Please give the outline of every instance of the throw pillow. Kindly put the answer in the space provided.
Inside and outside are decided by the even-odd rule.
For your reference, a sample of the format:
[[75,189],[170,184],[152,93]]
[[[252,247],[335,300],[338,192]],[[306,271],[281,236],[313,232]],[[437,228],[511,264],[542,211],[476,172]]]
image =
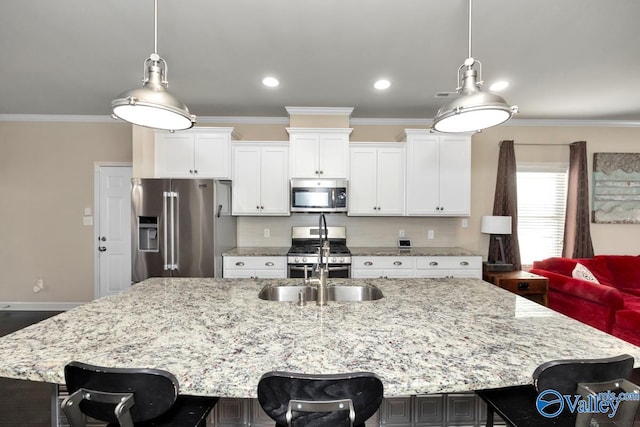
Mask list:
[[572,272],[572,277],[575,278],[595,283],[599,283],[599,282],[590,270],[589,270],[583,265],[579,263],[576,263],[575,267]]

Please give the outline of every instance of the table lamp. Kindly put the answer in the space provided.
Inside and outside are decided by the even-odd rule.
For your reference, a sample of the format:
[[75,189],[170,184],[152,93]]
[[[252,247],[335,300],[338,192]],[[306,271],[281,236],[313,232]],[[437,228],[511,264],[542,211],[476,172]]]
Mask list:
[[500,258],[492,262],[489,259],[485,266],[486,271],[494,272],[499,271],[513,271],[513,265],[506,263],[506,261],[502,236],[505,235],[510,235],[512,232],[512,216],[482,216],[481,223],[481,233],[486,234],[494,235],[499,244]]

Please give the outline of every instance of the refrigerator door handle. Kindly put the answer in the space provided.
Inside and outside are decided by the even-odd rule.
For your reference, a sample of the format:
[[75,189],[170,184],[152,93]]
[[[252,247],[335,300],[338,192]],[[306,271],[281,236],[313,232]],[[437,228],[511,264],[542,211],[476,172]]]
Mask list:
[[171,259],[170,270],[177,270],[178,266],[177,267],[176,256],[178,250],[177,246],[178,234],[179,230],[176,229],[176,225],[178,221],[176,217],[178,214],[178,192],[170,192],[171,200],[170,205],[171,203]]
[[[163,193],[164,235],[164,241],[163,266],[164,271],[171,270],[171,266],[169,263],[169,257],[173,255],[173,226],[172,222],[173,218],[172,200],[170,200],[171,196],[171,192],[164,191]],[[171,246],[169,246],[169,242],[171,242]]]

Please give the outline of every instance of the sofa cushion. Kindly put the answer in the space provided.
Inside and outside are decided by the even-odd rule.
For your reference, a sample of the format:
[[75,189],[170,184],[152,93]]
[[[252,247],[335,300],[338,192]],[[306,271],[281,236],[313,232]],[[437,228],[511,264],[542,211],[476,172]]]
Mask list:
[[533,265],[533,269],[539,269],[549,271],[569,277],[573,277],[572,273],[577,263],[581,264],[589,270],[598,281],[599,283],[606,284],[611,284],[612,279],[612,275],[608,268],[606,256],[597,256],[593,258],[576,258],[576,259],[557,257],[553,257],[540,261],[535,261]]
[[640,256],[610,255],[605,256],[598,256],[595,258],[601,258],[607,263],[607,269],[612,276],[610,284],[620,289],[636,289],[640,290]]
[[578,279],[585,280],[590,282],[599,283],[599,282],[590,270],[589,270],[582,264],[578,262],[572,272],[572,277]]

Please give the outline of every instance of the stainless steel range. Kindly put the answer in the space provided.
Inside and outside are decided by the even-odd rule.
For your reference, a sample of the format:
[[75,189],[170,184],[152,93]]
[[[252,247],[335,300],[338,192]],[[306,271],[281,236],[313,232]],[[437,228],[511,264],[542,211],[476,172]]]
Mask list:
[[[324,238],[324,231],[319,227],[292,227],[292,245],[288,252],[288,277],[293,278],[301,278],[305,277],[305,267],[310,277],[319,260],[320,232]],[[351,254],[346,245],[346,227],[337,226],[339,227],[327,227],[328,240],[330,245],[330,250],[328,262],[329,268],[329,277],[350,278],[351,262]]]

